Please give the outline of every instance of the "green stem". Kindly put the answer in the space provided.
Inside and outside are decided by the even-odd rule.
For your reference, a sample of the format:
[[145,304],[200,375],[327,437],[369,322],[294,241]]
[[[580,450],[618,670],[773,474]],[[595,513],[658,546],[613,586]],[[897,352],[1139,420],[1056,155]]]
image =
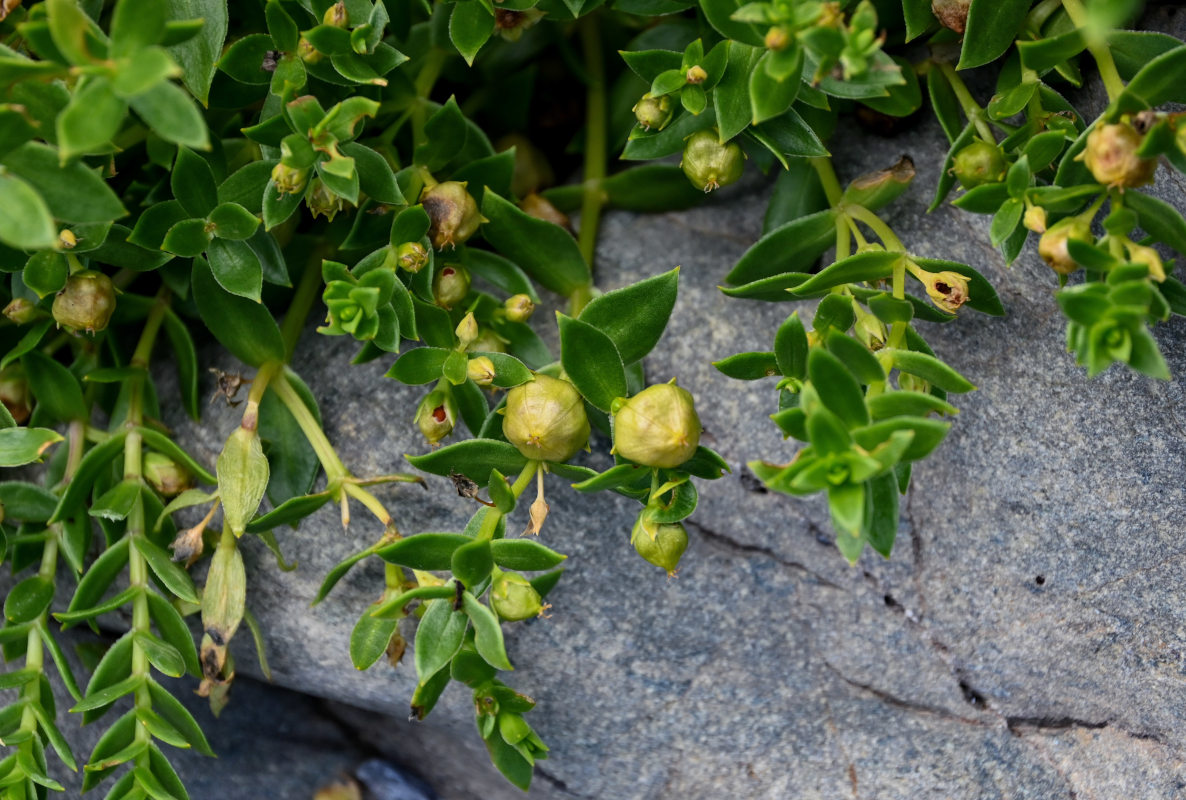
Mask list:
[[[525,466],[511,487],[512,493],[517,500],[529,486],[532,479],[541,467],[541,461],[530,460]],[[495,508],[488,508],[476,538],[480,540],[492,538],[497,528],[499,522],[504,515]]]
[[1062,4],[1071,20],[1077,28],[1084,30],[1088,48],[1097,64],[1104,85],[1110,100],[1115,101],[1123,92],[1125,87],[1105,39],[1097,34],[1090,22],[1087,11],[1080,0],[1062,0]]
[[838,206],[841,202],[843,192],[830,157],[816,157],[808,160],[819,178],[829,204],[834,207]]
[[307,261],[305,270],[300,279],[281,327],[281,332],[285,347],[285,363],[291,362],[299,338],[322,284],[321,261],[326,254],[323,248],[317,248]]
[[347,478],[350,474],[332,446],[321,427],[304,402],[291,386],[287,377],[282,375],[279,379],[272,382],[270,387],[294,418],[315,452],[331,483]]
[[413,135],[413,143],[416,147],[425,142],[426,103],[447,59],[447,52],[439,48],[432,48],[427,54],[423,65],[414,82],[417,95],[412,115]]
[[605,66],[598,16],[594,14],[586,17],[578,24],[583,52],[585,72],[588,80],[587,92],[584,170],[584,185],[578,246],[588,265],[593,267],[600,216],[604,201],[601,184],[606,175],[607,161],[607,126]]
[[947,78],[968,120],[974,124],[981,138],[985,141],[991,143],[995,143],[995,138],[989,125],[983,108],[975,101],[962,78],[951,64],[944,62],[937,62],[939,67]]
[[875,233],[885,246],[888,251],[905,252],[905,248],[902,242],[883,220],[870,210],[862,206],[845,206],[845,211],[853,218],[865,224]]

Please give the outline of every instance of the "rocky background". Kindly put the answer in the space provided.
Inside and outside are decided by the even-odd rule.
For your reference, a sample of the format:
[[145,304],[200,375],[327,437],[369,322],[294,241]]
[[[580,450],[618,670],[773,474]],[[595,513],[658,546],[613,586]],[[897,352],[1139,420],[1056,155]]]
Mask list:
[[[539,701],[531,721],[553,751],[538,770],[531,798],[1026,798],[1186,798],[1186,548],[1182,523],[1186,502],[1186,325],[1179,318],[1156,330],[1176,380],[1159,383],[1116,367],[1090,382],[1063,348],[1063,319],[1051,297],[1057,281],[1030,247],[1010,269],[988,242],[988,220],[947,207],[925,215],[946,143],[936,125],[924,122],[890,139],[860,132],[831,145],[842,180],[889,165],[906,152],[920,171],[912,189],[888,211],[888,220],[913,253],[968,262],[991,278],[1010,314],[1002,320],[964,311],[956,323],[922,330],[939,354],[976,383],[942,448],[916,470],[892,559],[867,554],[851,569],[833,547],[825,503],[765,493],[743,466],[755,457],[787,461],[795,449],[766,417],[777,405],[772,381],[737,383],[717,373],[708,362],[744,350],[769,349],[777,325],[798,306],[727,299],[716,284],[759,234],[770,183],[756,177],[693,211],[654,216],[607,214],[595,273],[606,290],[682,265],[680,295],[668,332],[646,364],[652,382],[675,377],[695,394],[709,443],[735,467],[732,475],[704,485],[682,569],[673,581],[635,555],[627,542],[637,504],[615,496],[584,497],[549,477],[550,515],[541,540],[571,557],[548,619],[508,626],[509,683]],[[380,564],[357,567],[321,606],[309,605],[327,568],[379,536],[360,512],[347,532],[328,508],[295,532],[278,532],[283,550],[300,568],[284,574],[262,544],[246,537],[250,607],[264,627],[275,686],[240,677],[230,707],[207,729],[219,761],[180,753],[175,761],[195,798],[302,798],[339,774],[354,773],[374,799],[523,797],[496,774],[473,727],[468,691],[454,686],[424,723],[405,722],[414,677],[411,665],[354,671],[346,651],[353,623],[382,587]],[[383,378],[388,361],[349,368],[353,343],[319,336],[309,328],[296,366],[320,400],[328,434],[351,469],[360,476],[404,469],[403,455],[426,449],[410,422],[420,391]],[[429,477],[427,492],[412,485],[382,490],[406,532],[458,529],[473,510],[443,479]],[[199,457],[212,463],[238,412],[212,405],[200,427],[172,419]],[[1162,169],[1154,193],[1185,208],[1182,177]],[[1162,8],[1146,24],[1183,35],[1186,12]],[[233,643],[241,675],[259,672],[245,631]],[[234,362],[210,348],[211,363],[233,369]]]

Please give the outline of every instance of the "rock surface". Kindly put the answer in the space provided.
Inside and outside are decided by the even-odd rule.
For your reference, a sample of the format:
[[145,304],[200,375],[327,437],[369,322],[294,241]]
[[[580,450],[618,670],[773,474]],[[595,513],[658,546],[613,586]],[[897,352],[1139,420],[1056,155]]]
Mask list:
[[[1176,379],[1160,383],[1115,367],[1090,382],[1063,349],[1063,321],[1052,297],[1055,279],[1030,248],[1009,270],[988,243],[988,220],[950,208],[924,215],[945,143],[934,124],[886,140],[862,134],[834,145],[842,180],[888,165],[902,152],[915,156],[920,177],[886,216],[913,253],[965,261],[987,274],[1010,312],[1003,320],[966,313],[952,325],[923,331],[940,355],[976,382],[943,446],[917,469],[892,560],[870,555],[850,569],[831,544],[825,505],[762,492],[741,466],[755,456],[784,461],[795,452],[766,417],[776,402],[772,382],[738,383],[721,376],[707,362],[744,350],[769,348],[776,326],[798,306],[726,299],[715,285],[759,234],[768,188],[759,188],[692,211],[646,218],[612,212],[605,219],[596,274],[606,290],[682,264],[680,295],[670,329],[646,365],[651,381],[676,377],[696,395],[709,443],[734,465],[733,475],[704,486],[682,571],[672,581],[634,555],[627,540],[637,505],[615,496],[583,497],[551,477],[545,543],[570,555],[569,570],[552,596],[552,618],[507,627],[508,648],[517,669],[506,679],[540,703],[530,720],[552,749],[529,796],[539,798],[1034,798],[1186,798],[1186,552],[1181,523],[1186,506],[1186,325],[1178,318],[1156,331]],[[359,511],[347,532],[327,508],[296,533],[277,533],[297,571],[283,574],[261,543],[248,539],[249,605],[264,627],[276,683],[336,701],[325,705],[367,745],[423,775],[444,798],[521,798],[491,768],[473,726],[467,693],[453,687],[427,722],[404,722],[414,677],[410,665],[356,672],[346,653],[351,627],[383,583],[379,563],[358,566],[320,606],[308,607],[326,570],[380,535]],[[298,368],[319,398],[328,433],[350,468],[360,476],[404,469],[402,456],[425,450],[409,421],[421,392],[382,378],[388,362],[345,368],[355,346],[309,333]],[[430,492],[407,486],[381,490],[407,532],[458,529],[472,510],[442,479],[429,478]],[[211,463],[237,416],[232,410],[211,406],[201,428],[173,420],[198,455]],[[232,725],[220,723],[210,735],[215,749],[252,762]],[[1183,208],[1183,179],[1163,169],[1156,191]],[[236,691],[227,722],[264,689],[247,682]],[[204,796],[264,797],[213,780]],[[246,634],[234,642],[240,668],[250,672],[254,656]],[[1161,11],[1166,27],[1181,29],[1186,12]],[[590,465],[607,465],[604,446]],[[223,758],[211,777],[234,767]]]

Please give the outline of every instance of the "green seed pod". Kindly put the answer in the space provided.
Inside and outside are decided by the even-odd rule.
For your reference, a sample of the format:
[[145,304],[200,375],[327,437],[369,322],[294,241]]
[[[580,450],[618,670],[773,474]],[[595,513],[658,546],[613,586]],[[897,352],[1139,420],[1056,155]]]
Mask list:
[[150,452],[144,455],[142,467],[144,477],[155,490],[164,497],[173,497],[194,486],[194,478],[188,470],[163,454]]
[[587,444],[590,428],[582,397],[574,386],[567,381],[536,374],[534,379],[511,389],[507,395],[503,428],[506,438],[526,457],[534,460],[564,462]]
[[1085,242],[1093,241],[1090,226],[1087,222],[1076,217],[1070,217],[1062,220],[1052,226],[1041,236],[1038,246],[1039,254],[1054,271],[1061,275],[1069,275],[1076,271],[1079,266],[1069,254],[1067,243],[1069,239]]
[[462,349],[468,347],[472,342],[476,340],[479,334],[479,327],[473,312],[468,312],[463,318],[461,322],[455,327],[455,334]]
[[665,570],[672,577],[688,544],[688,536],[682,524],[676,523],[663,524],[650,522],[646,519],[648,513],[645,509],[638,517],[631,534],[631,543],[637,553],[650,563]]
[[528,619],[538,616],[546,609],[539,594],[526,578],[516,572],[499,572],[492,583],[490,593],[492,609],[504,620],[513,621]]
[[337,2],[328,8],[323,15],[323,24],[335,27],[342,28],[348,27],[349,21],[347,10],[344,2]]
[[630,399],[615,402],[613,422],[614,452],[631,461],[646,466],[665,468],[675,468],[690,459],[697,449],[702,429],[692,395],[673,383],[651,385]]
[[463,301],[468,294],[471,282],[470,274],[464,266],[458,265],[447,265],[437,272],[433,282],[433,294],[437,305],[449,309]]
[[932,0],[932,11],[942,25],[959,34],[963,34],[965,31],[971,0]]
[[1008,165],[1002,152],[996,145],[983,141],[975,141],[960,150],[953,158],[952,172],[963,188],[968,189],[988,183],[1000,182],[1005,176]]
[[1128,260],[1133,263],[1144,264],[1149,270],[1150,278],[1159,282],[1164,282],[1167,276],[1165,271],[1164,264],[1159,253],[1153,248],[1129,242],[1125,244],[1128,254]]
[[28,420],[32,410],[32,397],[29,385],[23,367],[18,363],[9,366],[0,371],[0,401],[19,426]]
[[224,520],[236,537],[245,533],[246,525],[256,512],[264,495],[269,479],[269,465],[261,444],[257,431],[238,427],[231,434],[217,460],[216,467],[219,493],[223,506]]
[[418,273],[428,262],[428,253],[425,247],[418,242],[405,242],[396,249],[396,256],[399,267],[413,273]]
[[1023,220],[1023,224],[1028,230],[1038,233],[1044,233],[1047,228],[1047,216],[1044,207],[1034,205],[1027,208],[1024,214]]
[[116,304],[115,288],[111,280],[103,273],[92,270],[84,270],[71,275],[62,289],[57,293],[52,306],[53,316],[59,325],[76,330],[84,330],[91,334],[104,330],[108,325]]
[[346,207],[345,199],[333,191],[319,178],[313,178],[309,183],[305,197],[306,204],[313,216],[324,215],[331,221],[341,211]]
[[4,309],[3,313],[10,321],[17,325],[23,325],[28,323],[37,317],[37,313],[36,304],[25,298],[15,298]]
[[1098,182],[1110,187],[1137,187],[1151,182],[1157,166],[1156,159],[1142,159],[1136,154],[1144,138],[1131,125],[1124,123],[1106,125],[1099,125],[1089,133],[1083,155],[1084,162]]
[[514,322],[525,322],[530,318],[534,311],[535,305],[528,295],[524,294],[516,294],[506,300],[504,304],[507,320]]
[[479,356],[469,360],[467,366],[467,376],[478,385],[483,387],[492,385],[496,375],[495,365],[489,357],[483,356]]
[[429,238],[437,250],[454,247],[470,238],[484,220],[479,212],[476,202],[466,189],[467,182],[445,181],[425,190],[420,201],[430,220]]
[[707,193],[736,181],[741,177],[744,166],[744,155],[739,145],[734,142],[720,144],[715,129],[699,131],[689,136],[686,142],[681,163],[682,169],[693,185]]
[[632,109],[639,125],[645,130],[662,130],[670,121],[673,115],[672,101],[670,96],[666,95],[656,97],[647,93],[639,100]]
[[503,353],[507,352],[507,342],[490,328],[481,326],[478,337],[466,348],[466,352],[486,352]]
[[421,402],[417,410],[415,421],[420,431],[430,445],[434,445],[450,435],[454,428],[458,413],[456,404],[451,395],[441,390],[435,390],[427,395]]
[[301,193],[306,187],[310,170],[306,168],[303,169],[289,166],[279,161],[271,171],[271,177],[280,195]]

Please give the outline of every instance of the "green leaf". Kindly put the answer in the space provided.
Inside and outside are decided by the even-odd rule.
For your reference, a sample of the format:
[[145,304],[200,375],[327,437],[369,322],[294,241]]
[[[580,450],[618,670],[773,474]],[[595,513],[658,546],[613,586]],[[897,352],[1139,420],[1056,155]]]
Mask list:
[[44,200],[28,183],[13,175],[0,171],[0,242],[22,250],[39,250],[53,247],[57,241],[57,229],[52,215]]
[[859,383],[842,361],[825,349],[817,347],[810,350],[807,361],[808,376],[820,397],[820,401],[842,421],[850,427],[868,424],[869,415]]
[[[837,532],[837,542],[839,546],[841,537],[849,536],[856,537],[860,536],[865,510],[865,484],[847,484],[828,487],[828,500],[832,524]],[[850,563],[856,563],[850,552],[845,553]],[[859,547],[855,552],[859,555]]]
[[[190,95],[179,87],[167,81],[156,84],[152,88],[128,99],[132,108],[150,128],[166,140],[176,144],[203,150],[210,149],[209,135],[205,121]],[[184,76],[191,78],[188,68]],[[168,0],[175,3],[181,0]]]
[[130,544],[126,538],[106,549],[91,565],[79,583],[67,609],[71,613],[96,606],[104,593],[127,563]]
[[960,58],[957,69],[962,70],[984,65],[994,60],[1004,53],[1013,42],[1026,17],[1032,0],[972,0],[969,10]]
[[401,205],[407,202],[396,182],[394,174],[389,164],[379,153],[357,142],[347,142],[339,148],[345,155],[355,160],[359,178],[361,191],[378,202],[391,205]]
[[403,538],[373,551],[385,561],[414,569],[425,570],[446,570],[450,568],[454,552],[460,547],[472,541],[470,537],[457,533],[423,533]]
[[201,676],[201,668],[191,632],[180,613],[169,601],[154,592],[146,592],[150,614],[162,638],[181,654],[187,672],[196,677]]
[[157,0],[119,0],[112,15],[111,26],[111,43],[110,56],[117,58],[131,54],[145,47],[159,43],[165,32],[166,13],[163,5]]
[[201,601],[188,574],[172,560],[169,553],[143,536],[135,536],[132,541],[136,549],[145,559],[150,569],[173,595],[186,602],[198,605]]
[[497,469],[504,474],[518,474],[528,460],[512,445],[506,442],[486,439],[471,439],[452,444],[422,455],[405,457],[414,467],[438,475],[446,476],[454,472],[462,474],[481,485],[488,484],[491,469]]
[[206,255],[212,275],[221,287],[231,294],[259,302],[263,279],[262,269],[259,259],[251,248],[245,242],[223,239],[213,239],[206,249]]
[[481,539],[471,541],[454,550],[451,558],[450,569],[456,579],[464,586],[476,586],[489,577],[494,566],[489,540]]
[[54,584],[51,579],[40,575],[33,575],[19,582],[9,590],[4,603],[4,615],[9,624],[18,624],[35,620],[46,610],[53,598]]
[[739,49],[737,43],[743,43],[751,45],[760,45],[763,41],[756,25],[734,20],[733,17],[742,5],[741,0],[700,0],[701,9],[711,25],[725,38],[735,40],[731,50]]
[[236,357],[248,364],[257,367],[267,361],[285,359],[285,346],[277,324],[265,306],[227,292],[218,284],[205,260],[199,258],[194,260],[192,276],[194,298],[203,321],[218,340]]
[[407,385],[423,385],[440,379],[445,362],[453,351],[443,348],[422,347],[409,350],[399,357],[385,375]]
[[[107,222],[124,216],[127,212],[112,188],[93,170],[80,161],[62,165],[57,151],[50,146],[35,142],[29,142],[9,152],[0,162],[9,172],[25,181],[38,192],[55,219],[72,223],[92,223]],[[15,207],[9,209],[7,202],[4,210],[16,213],[18,219],[26,219],[26,214]],[[0,188],[0,201],[14,189]],[[16,189],[17,194],[13,199],[27,199],[27,195],[22,194]],[[28,217],[27,221],[36,222],[36,217]],[[40,229],[34,227],[34,232],[43,233]]]
[[109,80],[100,76],[85,83],[72,95],[70,103],[57,118],[56,128],[62,160],[67,160],[83,154],[105,150],[118,132],[127,112],[127,103],[116,95]]
[[959,413],[956,408],[940,398],[928,393],[909,391],[892,391],[868,399],[867,403],[872,419],[876,421],[897,416],[914,416],[923,417],[931,413],[953,415]]
[[[757,69],[758,62],[764,56],[765,48],[748,46],[734,40],[728,51],[728,60],[723,77],[713,92],[713,105],[721,139],[728,141],[746,129],[754,118],[750,95],[750,77]],[[721,2],[729,3],[733,0],[710,0],[714,3]]]
[[901,461],[912,461],[924,458],[932,452],[941,442],[951,427],[950,423],[941,421],[910,416],[896,416],[853,431],[852,435],[857,444],[866,449],[871,451],[883,443],[891,440],[892,436],[901,431],[910,431],[913,435],[900,458]]
[[16,467],[40,461],[46,450],[54,444],[65,439],[55,431],[44,428],[13,427],[0,429],[0,467]]
[[1181,213],[1163,200],[1139,192],[1131,191],[1125,193],[1124,200],[1125,206],[1137,213],[1140,227],[1156,240],[1166,244],[1178,253],[1186,253],[1186,222]]
[[73,374],[60,363],[38,351],[32,350],[21,357],[31,389],[38,402],[38,410],[41,415],[47,415],[52,419],[64,422],[72,420],[88,420],[90,415],[80,387]]
[[97,710],[114,702],[120,698],[137,690],[148,680],[142,675],[133,675],[125,679],[92,693],[89,689],[87,695],[70,709],[71,712],[79,712]]
[[780,326],[775,336],[774,347],[774,356],[779,372],[785,376],[801,380],[807,377],[809,345],[805,329],[796,310]]
[[215,755],[200,727],[185,706],[153,679],[148,679],[147,684],[152,701],[153,709],[171,725],[178,730],[196,751],[211,758]]
[[207,161],[186,147],[179,147],[174,166],[170,176],[171,187],[175,197],[191,217],[206,217],[218,205],[218,190],[212,169]]
[[314,599],[312,605],[317,605],[330,593],[338,581],[358,562],[374,554],[375,548],[371,547],[354,554],[341,561],[328,571],[320,587],[317,595]]
[[715,368],[728,377],[739,380],[757,380],[768,377],[778,376],[780,372],[777,360],[774,352],[744,352],[711,363]]
[[825,268],[790,291],[797,296],[807,296],[819,293],[837,286],[855,282],[870,282],[891,277],[895,266],[903,257],[902,253],[887,251],[868,251],[842,259]]
[[520,571],[535,571],[548,570],[561,564],[568,557],[542,545],[533,539],[498,539],[489,543],[494,562],[501,568]]
[[159,671],[172,677],[179,677],[185,673],[185,662],[180,652],[170,644],[146,631],[135,631],[134,636],[134,641],[146,655],[150,663]]
[[1157,56],[1143,66],[1129,83],[1119,101],[1123,105],[1126,98],[1138,98],[1144,106],[1154,108],[1168,102],[1181,102],[1186,99],[1186,95],[1178,78],[1186,67],[1186,45],[1183,45]]
[[811,266],[835,241],[835,210],[827,209],[791,221],[765,234],[749,248],[725,278],[728,283],[736,285],[752,283],[757,280],[791,272],[808,272]]
[[475,632],[475,646],[478,652],[487,663],[499,669],[508,671],[514,669],[507,658],[501,626],[492,611],[467,591],[463,597],[465,612],[473,623]]
[[429,602],[416,630],[414,660],[420,686],[424,686],[431,677],[441,671],[461,648],[468,625],[466,615],[458,611],[453,611],[451,601],[442,599]]
[[498,251],[517,264],[543,286],[560,294],[568,295],[591,284],[591,275],[575,240],[569,233],[555,224],[531,217],[508,201],[487,190],[482,200],[482,213],[489,221],[481,227],[483,237]]
[[975,390],[975,386],[953,369],[935,357],[925,353],[903,350],[891,350],[893,365],[900,370],[919,377],[946,391],[957,393],[963,393]]
[[455,47],[465,60],[467,64],[472,66],[474,58],[493,33],[495,20],[491,13],[479,2],[457,2],[454,6],[449,22],[449,35]]
[[5,510],[5,518],[9,520],[18,520],[26,522],[47,522],[53,513],[58,501],[57,496],[37,484],[18,481],[0,482],[0,502]]
[[886,379],[884,370],[875,355],[862,344],[852,337],[832,329],[827,332],[825,342],[827,349],[839,358],[861,383],[866,385],[882,382]]
[[302,495],[290,498],[271,511],[256,517],[246,525],[245,532],[250,533],[261,533],[285,525],[294,525],[319,509],[330,500],[330,492],[321,492],[313,495]]
[[143,486],[139,480],[135,478],[121,480],[96,500],[88,510],[89,515],[98,518],[114,521],[120,521],[127,518],[136,502],[140,499]]
[[679,267],[665,273],[607,293],[591,300],[582,311],[578,320],[604,332],[617,348],[623,364],[631,364],[640,360],[652,350],[661,337],[674,307],[678,288]]
[[207,100],[227,31],[228,11],[226,0],[164,0],[170,21],[202,19],[203,25],[198,35],[170,48],[170,52],[183,69],[183,80],[192,93],[205,105]]
[[361,616],[352,630],[350,638],[349,649],[351,660],[357,670],[366,670],[383,656],[392,638],[398,631],[398,619],[385,619],[372,616],[368,608]]
[[209,222],[215,226],[214,235],[221,239],[240,240],[248,239],[255,233],[260,224],[260,219],[242,206],[234,202],[220,204],[210,212]]
[[594,326],[557,313],[561,345],[561,362],[569,378],[584,398],[601,410],[608,412],[614,400],[628,395],[625,370],[620,356],[614,343],[610,337]]

